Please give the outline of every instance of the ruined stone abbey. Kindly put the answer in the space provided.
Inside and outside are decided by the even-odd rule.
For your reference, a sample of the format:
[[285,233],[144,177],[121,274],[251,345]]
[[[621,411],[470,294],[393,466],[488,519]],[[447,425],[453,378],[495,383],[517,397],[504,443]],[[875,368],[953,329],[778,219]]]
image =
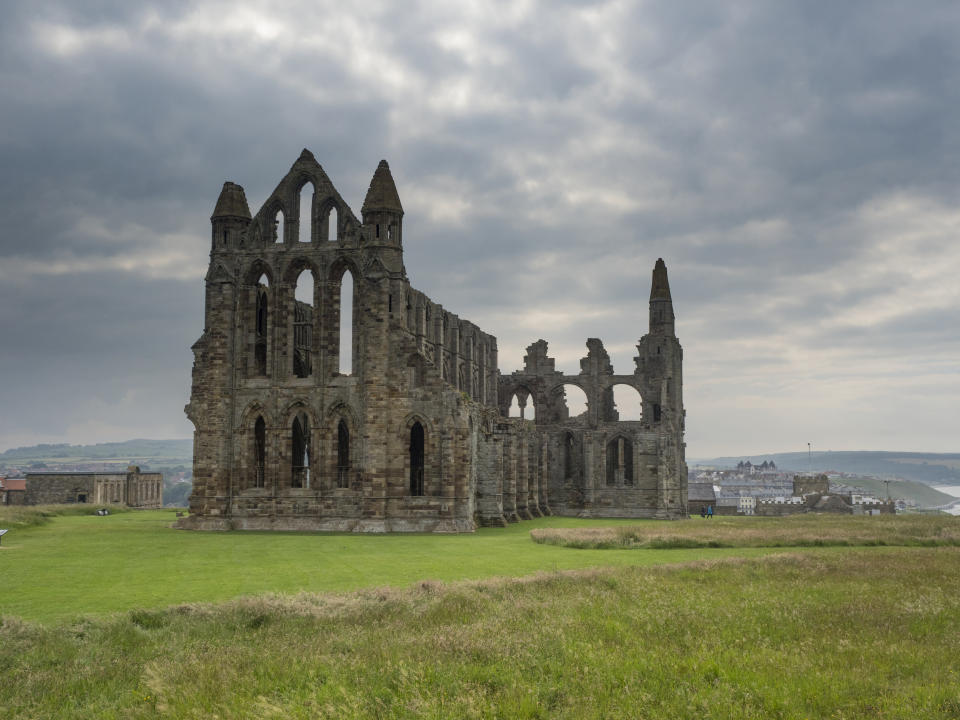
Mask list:
[[[204,333],[195,344],[191,399],[185,410],[194,427],[194,490],[182,528],[215,529],[462,532],[546,514],[592,517],[685,517],[687,500],[681,348],[677,338],[666,267],[660,259],[653,268],[648,332],[639,340],[633,373],[615,374],[601,340],[589,339],[579,375],[557,372],[543,339],[529,345],[522,369],[505,376],[498,371],[497,339],[411,287],[403,261],[403,210],[388,164],[383,160],[374,173],[358,220],[310,152],[305,150],[253,218],[242,187],[227,181],[212,213],[212,243],[206,289]],[[633,387],[642,402],[642,419],[621,422],[613,397],[618,385]],[[586,410],[571,417],[565,390],[573,385],[586,396]],[[507,417],[513,401],[535,408],[535,420]],[[349,366],[341,367],[341,337],[349,338]],[[305,277],[313,294],[296,297]],[[352,306],[352,317],[341,318],[341,306]],[[342,288],[352,288],[352,297],[342,298]]]

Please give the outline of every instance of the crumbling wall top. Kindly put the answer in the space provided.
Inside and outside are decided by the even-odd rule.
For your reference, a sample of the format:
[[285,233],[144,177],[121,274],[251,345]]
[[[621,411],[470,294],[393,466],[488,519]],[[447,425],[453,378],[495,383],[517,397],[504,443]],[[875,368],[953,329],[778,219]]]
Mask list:
[[613,373],[613,368],[608,354],[599,338],[589,338],[586,343],[588,350],[587,356],[580,361],[582,375],[586,375],[593,376],[611,374]]

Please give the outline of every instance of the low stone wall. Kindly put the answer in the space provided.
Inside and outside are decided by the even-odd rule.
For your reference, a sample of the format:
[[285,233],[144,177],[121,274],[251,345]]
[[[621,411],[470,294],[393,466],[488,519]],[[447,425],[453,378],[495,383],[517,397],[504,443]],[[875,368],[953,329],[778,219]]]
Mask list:
[[772,503],[758,502],[755,507],[755,515],[771,517],[784,516],[809,512],[809,508],[804,504]]
[[0,492],[0,504],[3,504],[11,506],[22,506],[26,504],[26,490],[4,490]]
[[[95,496],[97,473],[27,473],[26,478],[25,505],[78,503],[95,503],[99,501]],[[117,478],[125,478],[125,475],[118,475]]]

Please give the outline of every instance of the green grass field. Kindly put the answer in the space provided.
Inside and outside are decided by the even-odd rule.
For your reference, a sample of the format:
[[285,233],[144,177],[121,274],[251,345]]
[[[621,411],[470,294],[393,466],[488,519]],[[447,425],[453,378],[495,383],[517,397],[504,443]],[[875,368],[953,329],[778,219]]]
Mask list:
[[[531,543],[529,531],[539,527],[574,527],[585,523],[576,519],[549,518],[521,523],[502,529],[483,529],[472,535],[366,535],[256,532],[208,533],[171,530],[168,526],[175,520],[174,510],[116,513],[104,518],[91,515],[58,517],[44,526],[10,532],[4,539],[0,551],[0,575],[3,579],[0,613],[43,622],[78,616],[165,606],[185,602],[210,602],[269,592],[349,590],[381,586],[404,586],[423,579],[454,580],[523,575],[543,570],[573,569],[606,565],[651,564],[744,554],[742,550],[680,551],[629,557],[613,556],[601,550],[572,553],[565,549]],[[628,521],[602,521],[590,524],[624,524]]]
[[[645,527],[694,533],[753,533],[751,523],[711,526],[698,518],[686,523],[601,522],[551,518],[461,536],[197,533],[170,530],[172,511],[118,513],[105,518],[69,515],[20,526],[4,538],[0,561],[0,717],[51,718],[954,718],[960,715],[960,547],[854,547],[594,550],[534,543],[530,530]],[[862,527],[838,518],[806,518],[808,530],[862,537]],[[960,518],[908,518],[915,537],[951,531]],[[904,525],[890,526],[888,538],[904,537]],[[771,544],[782,536],[775,521],[769,524]],[[0,513],[0,528],[16,519]]]

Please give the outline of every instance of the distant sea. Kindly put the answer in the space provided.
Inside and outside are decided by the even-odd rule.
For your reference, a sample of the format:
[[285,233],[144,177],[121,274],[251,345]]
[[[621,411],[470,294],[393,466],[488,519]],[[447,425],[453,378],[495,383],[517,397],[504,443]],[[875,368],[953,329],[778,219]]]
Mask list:
[[[960,499],[960,486],[954,485],[942,485],[938,486],[933,486],[936,490]],[[950,508],[946,509],[946,512],[955,515],[960,515],[960,504],[956,504]]]

